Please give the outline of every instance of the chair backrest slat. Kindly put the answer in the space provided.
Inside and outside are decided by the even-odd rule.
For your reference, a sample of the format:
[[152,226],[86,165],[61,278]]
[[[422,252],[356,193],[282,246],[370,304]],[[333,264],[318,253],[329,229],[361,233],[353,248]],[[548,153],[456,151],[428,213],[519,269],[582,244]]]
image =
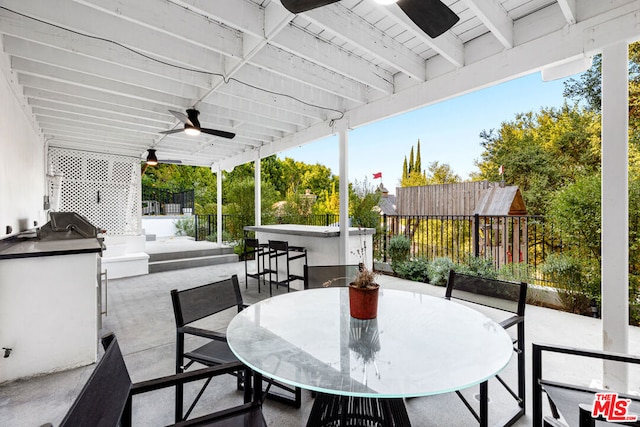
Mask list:
[[127,401],[132,383],[117,341],[114,338],[103,356],[97,364],[89,379],[60,425],[62,427],[91,426],[114,426],[118,425]]
[[288,242],[284,241],[269,240],[269,248],[272,250],[288,252]]
[[334,287],[347,286],[351,282],[358,272],[360,266],[356,265],[339,265],[317,266],[304,265],[304,289],[322,288],[326,282],[330,282],[329,286]]
[[510,312],[520,316],[524,315],[526,299],[527,284],[523,282],[517,283],[479,277],[456,273],[451,269],[445,295],[446,299],[454,298],[490,307]]
[[237,276],[233,274],[232,278],[181,291],[173,290],[171,292],[176,323],[178,327],[180,327],[230,308],[237,306],[239,310],[243,303]]

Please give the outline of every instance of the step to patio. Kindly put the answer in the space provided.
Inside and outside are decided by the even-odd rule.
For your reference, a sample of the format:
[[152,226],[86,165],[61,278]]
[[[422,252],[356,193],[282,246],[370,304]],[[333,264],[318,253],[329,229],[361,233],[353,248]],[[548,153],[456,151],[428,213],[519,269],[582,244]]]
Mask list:
[[[179,257],[172,259],[167,259],[150,261],[148,265],[149,269],[149,273],[153,273],[200,267],[216,265],[227,263],[233,263],[238,261],[238,255],[231,253],[190,257],[185,257],[183,253],[178,253]],[[169,254],[161,254],[165,256]],[[188,251],[191,252],[198,252],[196,251]]]
[[154,252],[148,251],[150,257],[149,262],[170,261],[172,260],[187,259],[205,257],[211,257],[221,255],[234,254],[232,247],[208,247],[201,249],[181,249],[159,252]]

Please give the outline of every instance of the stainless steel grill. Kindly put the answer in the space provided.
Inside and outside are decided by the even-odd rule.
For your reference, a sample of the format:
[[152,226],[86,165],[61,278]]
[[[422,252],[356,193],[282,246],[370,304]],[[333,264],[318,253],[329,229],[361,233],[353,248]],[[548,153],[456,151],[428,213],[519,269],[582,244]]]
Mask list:
[[90,238],[97,238],[101,230],[90,223],[86,217],[74,212],[50,212],[50,221],[42,226],[39,231],[39,240],[60,240]]

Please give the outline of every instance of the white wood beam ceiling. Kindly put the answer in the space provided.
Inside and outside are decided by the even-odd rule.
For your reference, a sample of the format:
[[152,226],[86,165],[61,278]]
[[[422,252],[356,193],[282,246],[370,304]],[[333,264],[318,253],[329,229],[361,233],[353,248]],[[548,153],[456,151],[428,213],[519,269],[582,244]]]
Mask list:
[[[263,157],[331,134],[337,130],[359,126],[597,51],[602,45],[623,39],[633,39],[638,32],[639,1],[635,0],[444,0],[461,19],[457,25],[437,39],[428,38],[396,5],[380,6],[369,0],[346,0],[299,15],[290,14],[277,0],[139,0],[50,0],[45,4],[37,0],[0,0],[0,26],[3,73],[18,85],[37,127],[52,145],[140,156],[149,148],[157,148],[160,158],[181,160],[187,164],[230,167],[255,159],[257,149]],[[178,134],[166,136],[157,132],[181,126],[168,110],[183,111],[196,105],[202,126],[237,133],[233,141],[201,134],[197,139]]]

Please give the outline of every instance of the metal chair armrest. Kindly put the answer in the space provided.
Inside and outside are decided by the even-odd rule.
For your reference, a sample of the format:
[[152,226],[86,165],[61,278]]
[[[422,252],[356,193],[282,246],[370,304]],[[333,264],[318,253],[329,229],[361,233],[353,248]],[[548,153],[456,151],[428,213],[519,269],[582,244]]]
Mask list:
[[226,335],[224,333],[198,328],[187,326],[182,327],[178,328],[178,332],[191,335],[198,336],[215,340],[222,341],[227,341]]
[[513,316],[498,323],[505,329],[507,329],[519,323],[524,322],[525,319],[524,316]]
[[235,372],[242,370],[250,370],[239,361],[214,366],[193,371],[170,375],[136,383],[131,386],[130,395],[135,395],[170,387],[212,377]]

